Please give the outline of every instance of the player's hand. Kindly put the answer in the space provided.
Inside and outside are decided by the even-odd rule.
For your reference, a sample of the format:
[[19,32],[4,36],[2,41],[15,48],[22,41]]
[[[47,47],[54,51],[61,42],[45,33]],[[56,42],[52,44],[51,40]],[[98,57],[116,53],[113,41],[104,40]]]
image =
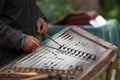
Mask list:
[[37,31],[38,34],[43,34],[47,32],[48,26],[48,25],[44,19],[40,18],[39,18],[36,23]]
[[24,41],[22,47],[23,50],[26,51],[32,51],[39,47],[40,45],[39,46],[40,43],[39,42],[35,37],[28,35]]

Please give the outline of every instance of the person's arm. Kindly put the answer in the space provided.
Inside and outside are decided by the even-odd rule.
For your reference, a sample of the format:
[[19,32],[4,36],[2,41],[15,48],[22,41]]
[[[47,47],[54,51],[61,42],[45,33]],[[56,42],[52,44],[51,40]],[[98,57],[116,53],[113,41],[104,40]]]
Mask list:
[[39,48],[39,41],[34,37],[30,35],[25,34],[20,31],[15,29],[10,26],[5,24],[5,23],[0,20],[0,47],[4,48],[13,49],[17,49],[18,50],[23,49],[25,51],[31,51],[37,48],[38,46]]
[[30,35],[25,34],[20,31],[13,28],[8,25],[7,25],[0,21],[0,40],[1,38],[0,43],[0,47],[4,48],[13,49],[17,49],[18,50],[23,49],[25,51],[31,51],[37,48],[38,46],[39,48],[39,41],[34,37]]
[[5,0],[0,0],[0,46],[1,48],[14,49],[18,49],[16,50],[23,49],[25,51],[30,51],[38,47],[39,47],[39,41],[34,38],[34,37],[23,33],[19,30],[17,30],[8,25],[3,21],[2,22],[1,16],[2,18],[2,13],[4,8],[4,4]]
[[38,15],[36,16],[38,16],[38,20],[36,21],[37,33],[40,34],[46,33],[48,28],[48,24],[47,24],[45,15],[44,15],[38,6],[37,7],[37,11]]
[[41,10],[37,5],[36,8],[37,6],[37,10],[38,16],[37,14],[38,18],[42,18],[43,19],[46,21],[46,17],[45,16]]
[[15,29],[10,26],[5,24],[4,22],[0,20],[0,47],[7,48],[16,49],[20,49],[21,47],[21,43],[22,39],[26,38],[26,34],[25,34],[20,31]]
[[[12,48],[16,49],[14,48],[19,49],[20,49],[20,44],[22,43],[20,43],[22,39],[26,37],[27,36],[20,31],[13,28],[6,24],[0,19],[0,42],[0,47],[7,48],[9,48],[14,49]],[[0,0],[0,18],[2,17],[2,12],[4,8],[4,4],[5,0]]]

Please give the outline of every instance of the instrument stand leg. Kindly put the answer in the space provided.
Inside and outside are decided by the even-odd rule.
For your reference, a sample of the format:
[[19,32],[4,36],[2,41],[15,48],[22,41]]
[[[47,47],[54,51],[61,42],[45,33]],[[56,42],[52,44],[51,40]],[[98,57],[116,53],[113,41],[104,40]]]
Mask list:
[[104,71],[102,75],[102,80],[106,80],[106,71]]
[[[114,62],[111,62],[109,67],[108,68],[106,79],[106,80],[115,80],[115,73],[116,73],[115,68],[113,71],[113,68]],[[114,78],[114,79],[113,79],[113,78]]]
[[111,79],[109,80],[115,80],[116,71],[117,70],[113,69],[111,75]]

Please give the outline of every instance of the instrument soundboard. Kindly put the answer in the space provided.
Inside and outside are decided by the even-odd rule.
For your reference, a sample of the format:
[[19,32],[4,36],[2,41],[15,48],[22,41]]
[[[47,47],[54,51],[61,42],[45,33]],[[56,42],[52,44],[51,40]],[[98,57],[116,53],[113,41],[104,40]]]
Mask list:
[[[55,76],[50,79],[51,80],[92,80],[96,78],[102,71],[106,69],[109,64],[110,64],[112,60],[116,58],[116,47],[112,44],[91,34],[75,26],[71,26],[62,30],[51,37],[53,39],[48,39],[43,42],[40,47],[28,55],[20,59],[15,61],[2,69],[0,75],[0,80],[20,80],[27,78],[43,75],[50,74],[56,74]],[[48,77],[45,77],[47,78],[42,80],[48,80]],[[31,75],[26,74],[28,73],[31,73]],[[25,74],[23,75],[19,74],[21,73]],[[7,76],[7,78],[5,79],[4,78]],[[57,76],[58,74],[59,76],[59,77]],[[35,72],[35,76],[34,74]]]

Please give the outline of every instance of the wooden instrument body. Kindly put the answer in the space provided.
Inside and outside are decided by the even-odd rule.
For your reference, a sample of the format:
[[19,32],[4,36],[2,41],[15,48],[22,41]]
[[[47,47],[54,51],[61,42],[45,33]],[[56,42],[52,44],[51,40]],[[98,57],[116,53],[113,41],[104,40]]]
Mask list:
[[[26,56],[19,60],[17,60],[13,62],[1,69],[1,73],[2,75],[11,70],[17,72],[23,73],[30,72],[34,72],[38,73],[38,75],[50,73],[54,73],[59,74],[63,77],[63,80],[64,80],[64,77],[68,77],[68,80],[94,80],[104,72],[110,65],[115,59],[117,55],[117,47],[112,44],[91,34],[75,26],[71,26],[69,27],[68,27],[54,35],[52,38],[57,41],[60,41],[59,43],[60,43],[66,47],[68,47],[75,50],[78,51],[77,53],[72,53],[76,51],[67,52],[67,50],[64,55],[65,56],[59,57],[64,54],[62,54],[58,55],[57,59],[52,60],[53,56],[52,57],[50,60],[52,61],[50,63],[49,59],[47,62],[52,65],[52,62],[57,62],[56,60],[60,59],[64,59],[64,63],[60,65],[59,60],[58,63],[59,63],[58,65],[62,66],[64,64],[66,66],[56,68],[56,67],[53,66],[49,67],[49,64],[47,68],[43,67],[36,67],[36,69],[34,65],[31,65],[32,63],[30,62],[35,62],[28,59],[28,58],[32,56],[29,56],[32,55],[38,54],[34,52]],[[82,63],[78,65],[77,65],[78,63],[77,62],[75,63],[75,60],[80,60],[78,59],[82,57],[80,55],[78,58],[79,52],[80,51],[82,51],[88,53],[97,55],[96,56],[96,58],[89,58],[93,60],[89,62],[91,63],[87,63],[82,66]],[[80,48],[71,46],[72,44],[72,41],[69,40],[73,40],[73,42],[77,41],[81,46],[81,41],[85,42],[82,45],[85,45],[82,47],[88,48],[88,50],[87,49],[85,50],[81,49],[81,47]],[[60,49],[58,45],[55,45],[55,43],[49,40],[47,40],[43,42],[46,45],[53,46],[54,43],[54,47]],[[62,43],[58,38],[60,37],[61,39],[61,35],[64,39],[65,36],[67,40],[66,42],[65,40],[66,44]],[[42,64],[44,63],[44,67],[45,65],[44,61],[46,61],[47,60],[42,58],[40,59]],[[27,60],[29,64],[25,63],[27,64],[25,65],[24,66],[26,58]],[[26,69],[26,65],[29,65],[34,66],[32,67],[28,66]],[[74,64],[70,70],[71,65],[70,64],[73,64]],[[73,62],[69,60],[73,59]],[[35,65],[40,62],[38,61]],[[83,56],[81,60],[84,59]],[[66,35],[66,33],[68,34],[70,35]],[[89,51],[92,50],[91,53]],[[65,59],[63,58],[67,58],[69,59]],[[77,67],[81,67],[79,68],[75,68]],[[61,51],[64,50],[63,48]],[[67,68],[63,68],[66,67],[67,65]],[[80,37],[80,38],[77,37],[81,36]],[[41,47],[40,50],[42,50]],[[53,51],[55,50],[53,49],[52,49]],[[69,48],[68,51],[70,51]],[[24,62],[24,63],[22,62],[23,60]],[[49,54],[51,55],[50,52]],[[56,55],[58,54],[53,54]],[[72,57],[73,57],[75,58],[71,58]],[[17,76],[16,73],[15,75]],[[72,34],[72,38],[71,36]],[[68,42],[69,44],[68,46]],[[47,46],[43,46],[45,47]],[[43,54],[42,56],[44,56]],[[87,56],[86,54],[85,56]],[[49,58],[48,56],[47,58]],[[71,63],[69,64],[67,63]],[[40,63],[39,65],[41,65]],[[30,77],[29,75],[28,77]],[[74,40],[75,38],[75,41]],[[37,53],[37,50],[36,51]]]

